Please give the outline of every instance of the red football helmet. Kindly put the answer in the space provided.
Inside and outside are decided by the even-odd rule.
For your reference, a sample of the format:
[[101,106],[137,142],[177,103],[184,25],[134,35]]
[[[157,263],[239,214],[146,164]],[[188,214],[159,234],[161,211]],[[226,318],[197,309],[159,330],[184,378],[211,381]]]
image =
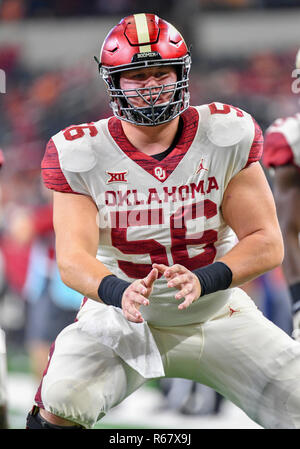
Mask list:
[[[100,61],[95,57],[99,67],[100,74],[106,83],[111,101],[110,102],[114,115],[120,119],[139,125],[155,126],[170,121],[189,107],[188,79],[191,63],[190,54],[182,36],[171,24],[153,14],[135,14],[124,18],[108,34],[103,44],[100,54]],[[121,72],[140,68],[160,66],[163,65],[174,66],[177,73],[177,82],[173,84],[136,89],[124,90],[120,88],[119,80]],[[172,92],[171,98],[165,104],[156,104],[158,99],[162,92]],[[135,107],[130,100],[133,96],[142,98],[147,103],[145,107]],[[153,94],[159,90],[159,95]]]

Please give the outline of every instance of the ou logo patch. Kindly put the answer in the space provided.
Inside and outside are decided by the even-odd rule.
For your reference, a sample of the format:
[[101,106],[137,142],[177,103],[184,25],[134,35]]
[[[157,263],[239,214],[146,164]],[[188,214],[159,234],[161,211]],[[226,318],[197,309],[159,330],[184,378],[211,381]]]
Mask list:
[[162,181],[166,179],[167,173],[166,175],[166,170],[159,166],[157,167],[155,167],[154,172],[155,176],[160,180]]

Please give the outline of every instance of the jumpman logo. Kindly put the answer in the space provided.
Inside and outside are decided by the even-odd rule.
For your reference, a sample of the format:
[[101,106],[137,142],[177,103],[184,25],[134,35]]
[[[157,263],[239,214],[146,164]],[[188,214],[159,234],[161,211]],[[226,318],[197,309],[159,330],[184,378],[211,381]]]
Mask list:
[[229,316],[232,316],[234,314],[232,313],[240,312],[238,311],[240,310],[234,309],[231,307],[229,307]]
[[196,174],[200,173],[201,169],[202,170],[208,171],[208,169],[203,166],[203,159],[201,159],[200,163],[196,172]]

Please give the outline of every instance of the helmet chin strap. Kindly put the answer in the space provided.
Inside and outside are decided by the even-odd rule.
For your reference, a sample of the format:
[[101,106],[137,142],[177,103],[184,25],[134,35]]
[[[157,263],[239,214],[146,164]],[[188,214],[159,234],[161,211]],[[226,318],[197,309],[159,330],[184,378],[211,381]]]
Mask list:
[[173,117],[173,113],[171,119],[169,114],[167,114],[168,110],[173,108],[175,106],[171,104],[162,104],[164,105],[149,106],[141,108],[132,108],[128,109],[124,108],[123,111],[125,117],[120,117],[127,121],[129,121],[137,125],[142,125],[155,126],[170,121]]
[[141,113],[143,117],[144,116],[150,121],[154,124],[159,118],[167,108],[166,109],[166,105],[161,105],[157,106],[153,106],[151,107],[140,108],[137,110],[133,112],[136,112],[137,114]]
[[136,125],[151,126],[156,126],[170,121],[176,117],[189,107],[188,101],[182,110],[182,102],[171,102],[171,103],[149,106],[142,108],[127,108],[125,107],[121,108],[121,113],[119,112],[116,103],[113,107],[115,110],[115,115],[122,120],[127,121]]

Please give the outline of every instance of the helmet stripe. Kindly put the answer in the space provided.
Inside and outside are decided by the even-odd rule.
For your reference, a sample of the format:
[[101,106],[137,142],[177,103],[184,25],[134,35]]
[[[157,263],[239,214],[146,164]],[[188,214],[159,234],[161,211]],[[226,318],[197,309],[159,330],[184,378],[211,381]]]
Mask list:
[[[150,42],[150,39],[146,14],[142,13],[138,14],[134,14],[134,16],[136,27],[138,40],[139,44]],[[151,45],[140,45],[139,50],[140,53],[149,52],[151,52]]]

